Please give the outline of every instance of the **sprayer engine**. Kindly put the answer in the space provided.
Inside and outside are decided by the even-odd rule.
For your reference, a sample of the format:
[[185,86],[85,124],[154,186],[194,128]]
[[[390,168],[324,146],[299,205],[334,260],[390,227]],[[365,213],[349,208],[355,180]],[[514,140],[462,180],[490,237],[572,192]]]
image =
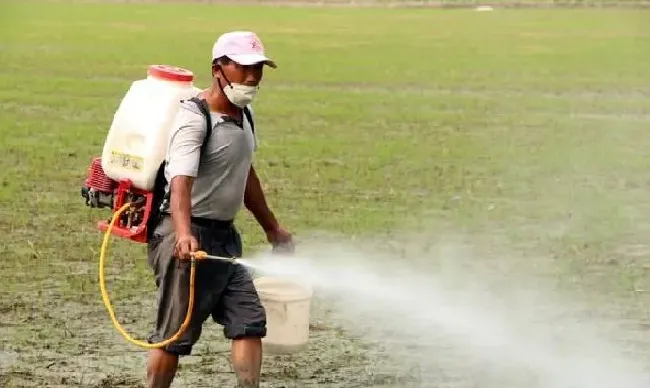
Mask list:
[[[117,181],[113,180],[106,175],[101,164],[101,158],[97,157],[92,160],[88,171],[88,175],[81,190],[81,196],[85,199],[86,205],[92,208],[112,208],[114,213],[127,203],[131,204],[130,209],[126,210],[115,223],[111,234],[137,242],[147,243],[147,222],[151,214],[153,199],[153,192],[139,189],[133,186],[130,180],[124,179]],[[98,229],[104,232],[108,229],[111,217],[98,223]]]

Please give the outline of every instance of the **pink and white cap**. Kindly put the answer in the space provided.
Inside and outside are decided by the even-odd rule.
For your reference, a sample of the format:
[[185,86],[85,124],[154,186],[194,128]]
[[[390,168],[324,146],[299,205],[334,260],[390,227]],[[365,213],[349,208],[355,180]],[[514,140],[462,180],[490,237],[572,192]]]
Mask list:
[[251,65],[263,62],[273,68],[277,67],[276,63],[272,60],[265,56],[264,47],[261,41],[255,33],[248,31],[233,31],[222,34],[215,43],[212,50],[212,60],[225,56],[242,65]]

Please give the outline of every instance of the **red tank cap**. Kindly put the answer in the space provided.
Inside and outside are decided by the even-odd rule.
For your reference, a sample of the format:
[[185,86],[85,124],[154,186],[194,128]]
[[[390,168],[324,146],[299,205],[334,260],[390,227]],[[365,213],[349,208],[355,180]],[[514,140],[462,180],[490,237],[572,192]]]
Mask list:
[[194,78],[194,74],[189,70],[174,66],[164,65],[149,65],[147,74],[154,77],[165,80],[172,81],[191,82]]

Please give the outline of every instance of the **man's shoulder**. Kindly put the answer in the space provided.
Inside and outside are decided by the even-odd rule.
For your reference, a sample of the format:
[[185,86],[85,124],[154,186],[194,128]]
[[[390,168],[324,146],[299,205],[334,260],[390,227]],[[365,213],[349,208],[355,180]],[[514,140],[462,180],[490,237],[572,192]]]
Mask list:
[[[186,128],[195,129],[205,129],[207,123],[205,114],[197,104],[196,102],[188,99],[181,101],[175,117],[174,124],[171,130],[172,133]],[[215,112],[209,112],[211,127],[213,129],[218,126],[239,126],[242,124],[235,119],[223,114]],[[246,108],[248,110],[251,121],[255,122],[255,114],[251,105],[247,105]],[[243,117],[244,120],[248,121],[249,117]]]
[[[195,102],[188,100],[181,101],[176,114],[172,131],[176,131],[185,128],[199,128],[197,127],[206,128],[206,114],[199,108]],[[222,121],[218,114],[210,114],[210,120],[213,127]]]

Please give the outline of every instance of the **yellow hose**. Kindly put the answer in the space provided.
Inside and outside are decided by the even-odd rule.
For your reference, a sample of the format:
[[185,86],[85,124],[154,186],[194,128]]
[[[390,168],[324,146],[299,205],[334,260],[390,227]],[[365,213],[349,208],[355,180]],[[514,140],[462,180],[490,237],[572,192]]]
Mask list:
[[104,265],[106,253],[113,227],[115,223],[123,212],[127,210],[132,204],[126,203],[120,209],[115,212],[105,233],[100,253],[99,274],[99,279],[102,296],[105,305],[115,327],[124,337],[128,341],[138,346],[149,349],[163,347],[179,339],[189,326],[194,306],[194,289],[196,260],[205,258],[206,253],[201,251],[194,254],[191,258],[191,266],[189,290],[189,301],[185,319],[176,333],[168,339],[157,343],[150,343],[132,338],[119,323],[114,312],[105,286],[104,271]]

